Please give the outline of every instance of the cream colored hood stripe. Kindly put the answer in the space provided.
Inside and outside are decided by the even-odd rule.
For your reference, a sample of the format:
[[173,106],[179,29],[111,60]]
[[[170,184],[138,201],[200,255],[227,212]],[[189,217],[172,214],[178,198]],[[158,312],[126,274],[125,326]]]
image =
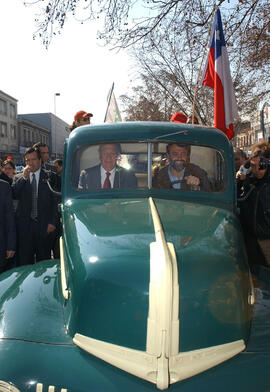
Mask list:
[[155,204],[152,198],[148,198],[154,226],[156,241],[150,244],[150,274],[149,297],[149,311],[147,325],[147,331],[146,352],[139,351],[93,339],[76,333],[73,339],[74,343],[86,351],[129,373],[153,383],[161,390],[167,389],[170,384],[195,375],[216,365],[230,358],[240,352],[245,348],[243,340],[221,345],[179,354],[179,293],[177,260],[173,244],[167,243],[160,218]]
[[68,299],[69,297],[69,291],[67,287],[66,273],[65,270],[64,254],[63,247],[63,241],[61,236],[59,241],[60,251],[60,260],[61,276],[61,280],[62,294],[65,299]]

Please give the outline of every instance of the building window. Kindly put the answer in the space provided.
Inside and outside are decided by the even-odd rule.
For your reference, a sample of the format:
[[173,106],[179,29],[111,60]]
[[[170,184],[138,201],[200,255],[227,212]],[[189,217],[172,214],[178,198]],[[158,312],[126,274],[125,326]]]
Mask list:
[[0,112],[1,114],[5,114],[6,116],[7,112],[7,102],[0,98]]
[[0,123],[0,137],[7,137],[7,123],[1,122]]
[[10,126],[10,135],[12,139],[16,139],[17,137],[17,133],[16,126],[12,124]]
[[14,104],[10,104],[10,118],[15,119],[16,119],[16,106]]

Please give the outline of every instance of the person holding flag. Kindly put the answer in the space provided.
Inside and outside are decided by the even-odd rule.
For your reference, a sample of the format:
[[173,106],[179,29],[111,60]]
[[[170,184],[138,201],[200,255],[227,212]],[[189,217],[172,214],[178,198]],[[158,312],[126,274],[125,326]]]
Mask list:
[[209,43],[209,54],[202,77],[202,84],[203,84],[214,89],[214,126],[224,132],[230,140],[234,135],[233,122],[239,118],[236,100],[233,86],[230,71],[229,61],[224,36],[220,11],[218,8],[216,11]]

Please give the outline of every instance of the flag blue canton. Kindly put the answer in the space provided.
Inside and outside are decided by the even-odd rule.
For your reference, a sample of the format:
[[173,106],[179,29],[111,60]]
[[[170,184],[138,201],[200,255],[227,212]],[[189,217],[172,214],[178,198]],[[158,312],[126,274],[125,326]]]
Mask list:
[[212,40],[211,47],[214,47],[215,49],[215,60],[216,60],[221,56],[222,52],[222,46],[226,47],[225,46],[225,41],[224,37],[222,24],[220,11],[219,8],[216,12],[215,17],[214,30],[215,34],[213,34],[213,38]]

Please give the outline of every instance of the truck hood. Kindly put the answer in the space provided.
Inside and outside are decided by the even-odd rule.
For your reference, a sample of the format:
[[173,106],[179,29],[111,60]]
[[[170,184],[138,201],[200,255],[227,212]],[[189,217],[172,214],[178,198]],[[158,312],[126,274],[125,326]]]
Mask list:
[[[75,200],[64,206],[63,220],[65,237],[62,255],[64,262],[69,297],[65,311],[68,332],[80,347],[125,370],[125,360],[117,360],[118,365],[110,360],[117,351],[130,350],[135,356],[139,353],[161,358],[164,352],[164,358],[210,348],[228,346],[235,353],[243,350],[248,334],[250,309],[248,304],[249,288],[243,277],[247,272],[246,266],[242,264],[243,252],[235,246],[239,240],[239,229],[237,220],[228,210],[193,202],[149,198],[145,199],[111,200]],[[152,369],[145,378],[153,382],[152,377]],[[100,343],[106,347],[93,348]],[[130,372],[136,375],[140,374],[140,370]],[[218,352],[213,352],[214,357],[218,358]],[[141,363],[141,358],[137,358],[135,362]],[[137,368],[132,361],[131,368]],[[236,347],[230,345],[237,341]]]

